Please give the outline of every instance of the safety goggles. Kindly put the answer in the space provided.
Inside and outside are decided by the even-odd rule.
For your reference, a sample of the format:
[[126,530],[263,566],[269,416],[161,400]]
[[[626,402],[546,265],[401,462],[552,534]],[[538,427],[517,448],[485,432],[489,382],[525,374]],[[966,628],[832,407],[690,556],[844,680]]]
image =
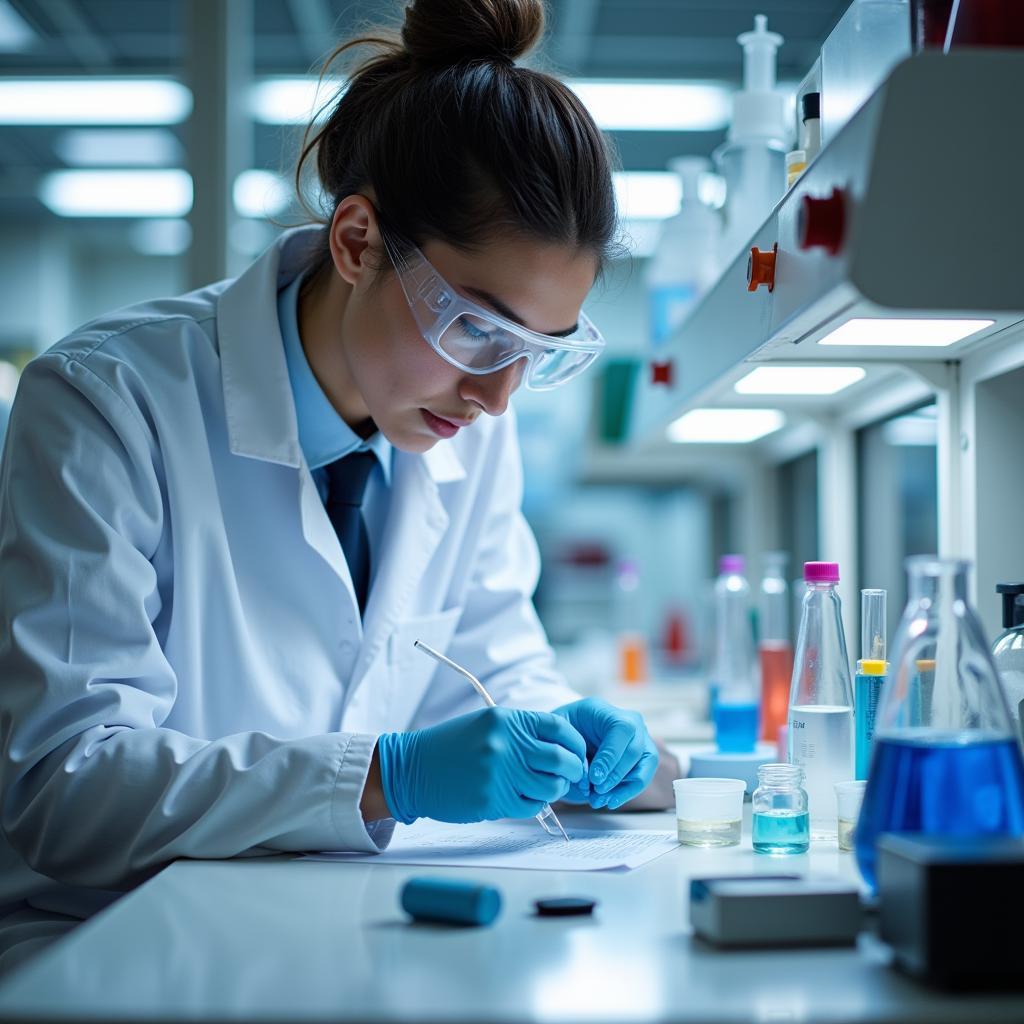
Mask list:
[[493,373],[520,359],[528,360],[523,382],[528,389],[540,391],[555,388],[579,374],[596,359],[605,347],[605,342],[597,328],[581,310],[576,331],[565,338],[537,333],[463,297],[450,286],[415,245],[381,225],[381,236],[415,320],[424,338],[441,357],[464,372],[476,375]]

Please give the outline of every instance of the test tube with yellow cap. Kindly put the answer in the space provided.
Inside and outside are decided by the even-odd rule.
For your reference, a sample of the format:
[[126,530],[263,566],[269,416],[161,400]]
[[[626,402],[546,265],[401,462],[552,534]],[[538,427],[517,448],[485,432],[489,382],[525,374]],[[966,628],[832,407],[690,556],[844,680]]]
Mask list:
[[855,682],[855,779],[862,780],[867,779],[878,704],[887,673],[886,648],[886,590],[866,589],[861,591],[862,602],[861,611],[862,658],[858,661]]

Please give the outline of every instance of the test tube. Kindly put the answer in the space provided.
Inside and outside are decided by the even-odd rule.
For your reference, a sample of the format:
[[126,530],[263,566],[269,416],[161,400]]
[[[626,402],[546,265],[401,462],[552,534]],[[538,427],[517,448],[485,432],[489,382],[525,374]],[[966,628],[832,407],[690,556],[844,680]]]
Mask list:
[[884,674],[884,665],[886,658],[886,604],[887,594],[886,590],[866,589],[861,591],[862,597],[862,662],[881,662],[881,672],[876,674]]
[[855,779],[862,780],[867,778],[878,704],[887,673],[886,650],[886,590],[864,589],[861,593],[861,658],[858,662],[854,691],[855,743]]

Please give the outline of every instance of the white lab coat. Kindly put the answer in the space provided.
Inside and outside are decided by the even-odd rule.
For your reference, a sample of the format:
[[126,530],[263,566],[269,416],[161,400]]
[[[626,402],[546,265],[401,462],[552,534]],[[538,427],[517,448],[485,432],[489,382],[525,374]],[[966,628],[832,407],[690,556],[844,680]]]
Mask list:
[[240,277],[181,297],[133,306],[85,326],[28,365],[20,383],[0,471],[0,800],[0,907],[30,898],[31,905],[81,917],[105,898],[100,891],[126,889],[176,857],[226,857],[259,850],[378,849],[390,837],[390,823],[367,830],[357,809],[377,733],[429,724],[481,706],[470,686],[412,648],[419,637],[476,671],[500,703],[546,710],[577,697],[558,675],[531,600],[539,565],[536,545],[520,511],[521,468],[512,415],[481,420],[422,456],[395,451],[390,507],[362,627],[345,559],[302,454],[276,310],[277,291],[293,277],[314,230],[290,231]]

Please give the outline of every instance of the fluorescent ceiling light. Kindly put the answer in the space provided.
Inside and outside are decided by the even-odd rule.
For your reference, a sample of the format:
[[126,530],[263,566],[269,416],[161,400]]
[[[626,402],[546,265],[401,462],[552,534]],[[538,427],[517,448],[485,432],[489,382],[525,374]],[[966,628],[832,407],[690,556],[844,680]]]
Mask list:
[[818,341],[820,345],[871,346],[939,347],[948,346],[994,324],[992,319],[978,319],[852,318]]
[[136,250],[144,255],[165,256],[177,256],[187,251],[191,243],[192,235],[191,227],[187,220],[176,218],[170,219],[154,219],[139,221],[131,226],[129,234],[131,243]]
[[619,216],[625,219],[664,219],[672,216],[679,211],[681,195],[681,184],[678,176],[670,172],[658,172],[644,171],[626,172],[613,173],[614,189]]
[[0,80],[0,124],[38,125],[51,124],[173,124],[185,121],[192,110],[192,94],[184,85],[171,79],[101,78],[8,78]]
[[250,97],[250,109],[253,117],[259,122],[269,124],[304,124],[309,122],[317,111],[327,103],[328,109],[322,113],[327,114],[333,100],[338,98],[347,86],[347,80],[329,76],[321,85],[317,76],[269,78],[259,81],[252,86]]
[[678,443],[749,443],[780,429],[785,423],[785,416],[781,411],[772,409],[697,409],[683,415],[668,426],[667,435],[669,440]]
[[52,172],[43,177],[39,191],[39,198],[54,213],[67,217],[183,217],[191,210],[193,195],[192,179],[185,170],[135,170],[131,171],[81,170]]
[[249,218],[265,218],[277,216],[287,209],[293,195],[291,187],[284,177],[272,172],[260,170],[248,170],[238,175],[233,185],[233,201],[239,215]]
[[[710,83],[634,81],[598,81],[576,80],[565,83],[580,97],[600,128],[607,130],[716,131],[726,127],[730,116],[731,92],[726,86]],[[347,84],[343,79],[330,76],[318,90],[318,78],[314,76],[268,78],[253,84],[251,107],[254,117],[263,123],[278,124],[301,124],[309,121],[318,108],[337,97]]]
[[571,80],[566,83],[581,99],[600,128],[605,130],[692,131],[717,131],[727,126],[731,112],[731,91],[722,85],[706,83],[646,81],[603,81]]
[[75,166],[90,166],[111,167],[118,166],[158,167],[179,165],[185,157],[182,147],[173,133],[165,129],[127,129],[73,129],[62,132],[55,141],[54,149],[65,163]]
[[35,34],[29,25],[11,5],[7,0],[0,0],[0,52],[18,52],[28,50],[36,43],[37,39]]
[[752,371],[735,384],[735,391],[740,394],[755,395],[829,395],[834,394],[862,380],[867,373],[863,368],[842,366],[761,366]]

